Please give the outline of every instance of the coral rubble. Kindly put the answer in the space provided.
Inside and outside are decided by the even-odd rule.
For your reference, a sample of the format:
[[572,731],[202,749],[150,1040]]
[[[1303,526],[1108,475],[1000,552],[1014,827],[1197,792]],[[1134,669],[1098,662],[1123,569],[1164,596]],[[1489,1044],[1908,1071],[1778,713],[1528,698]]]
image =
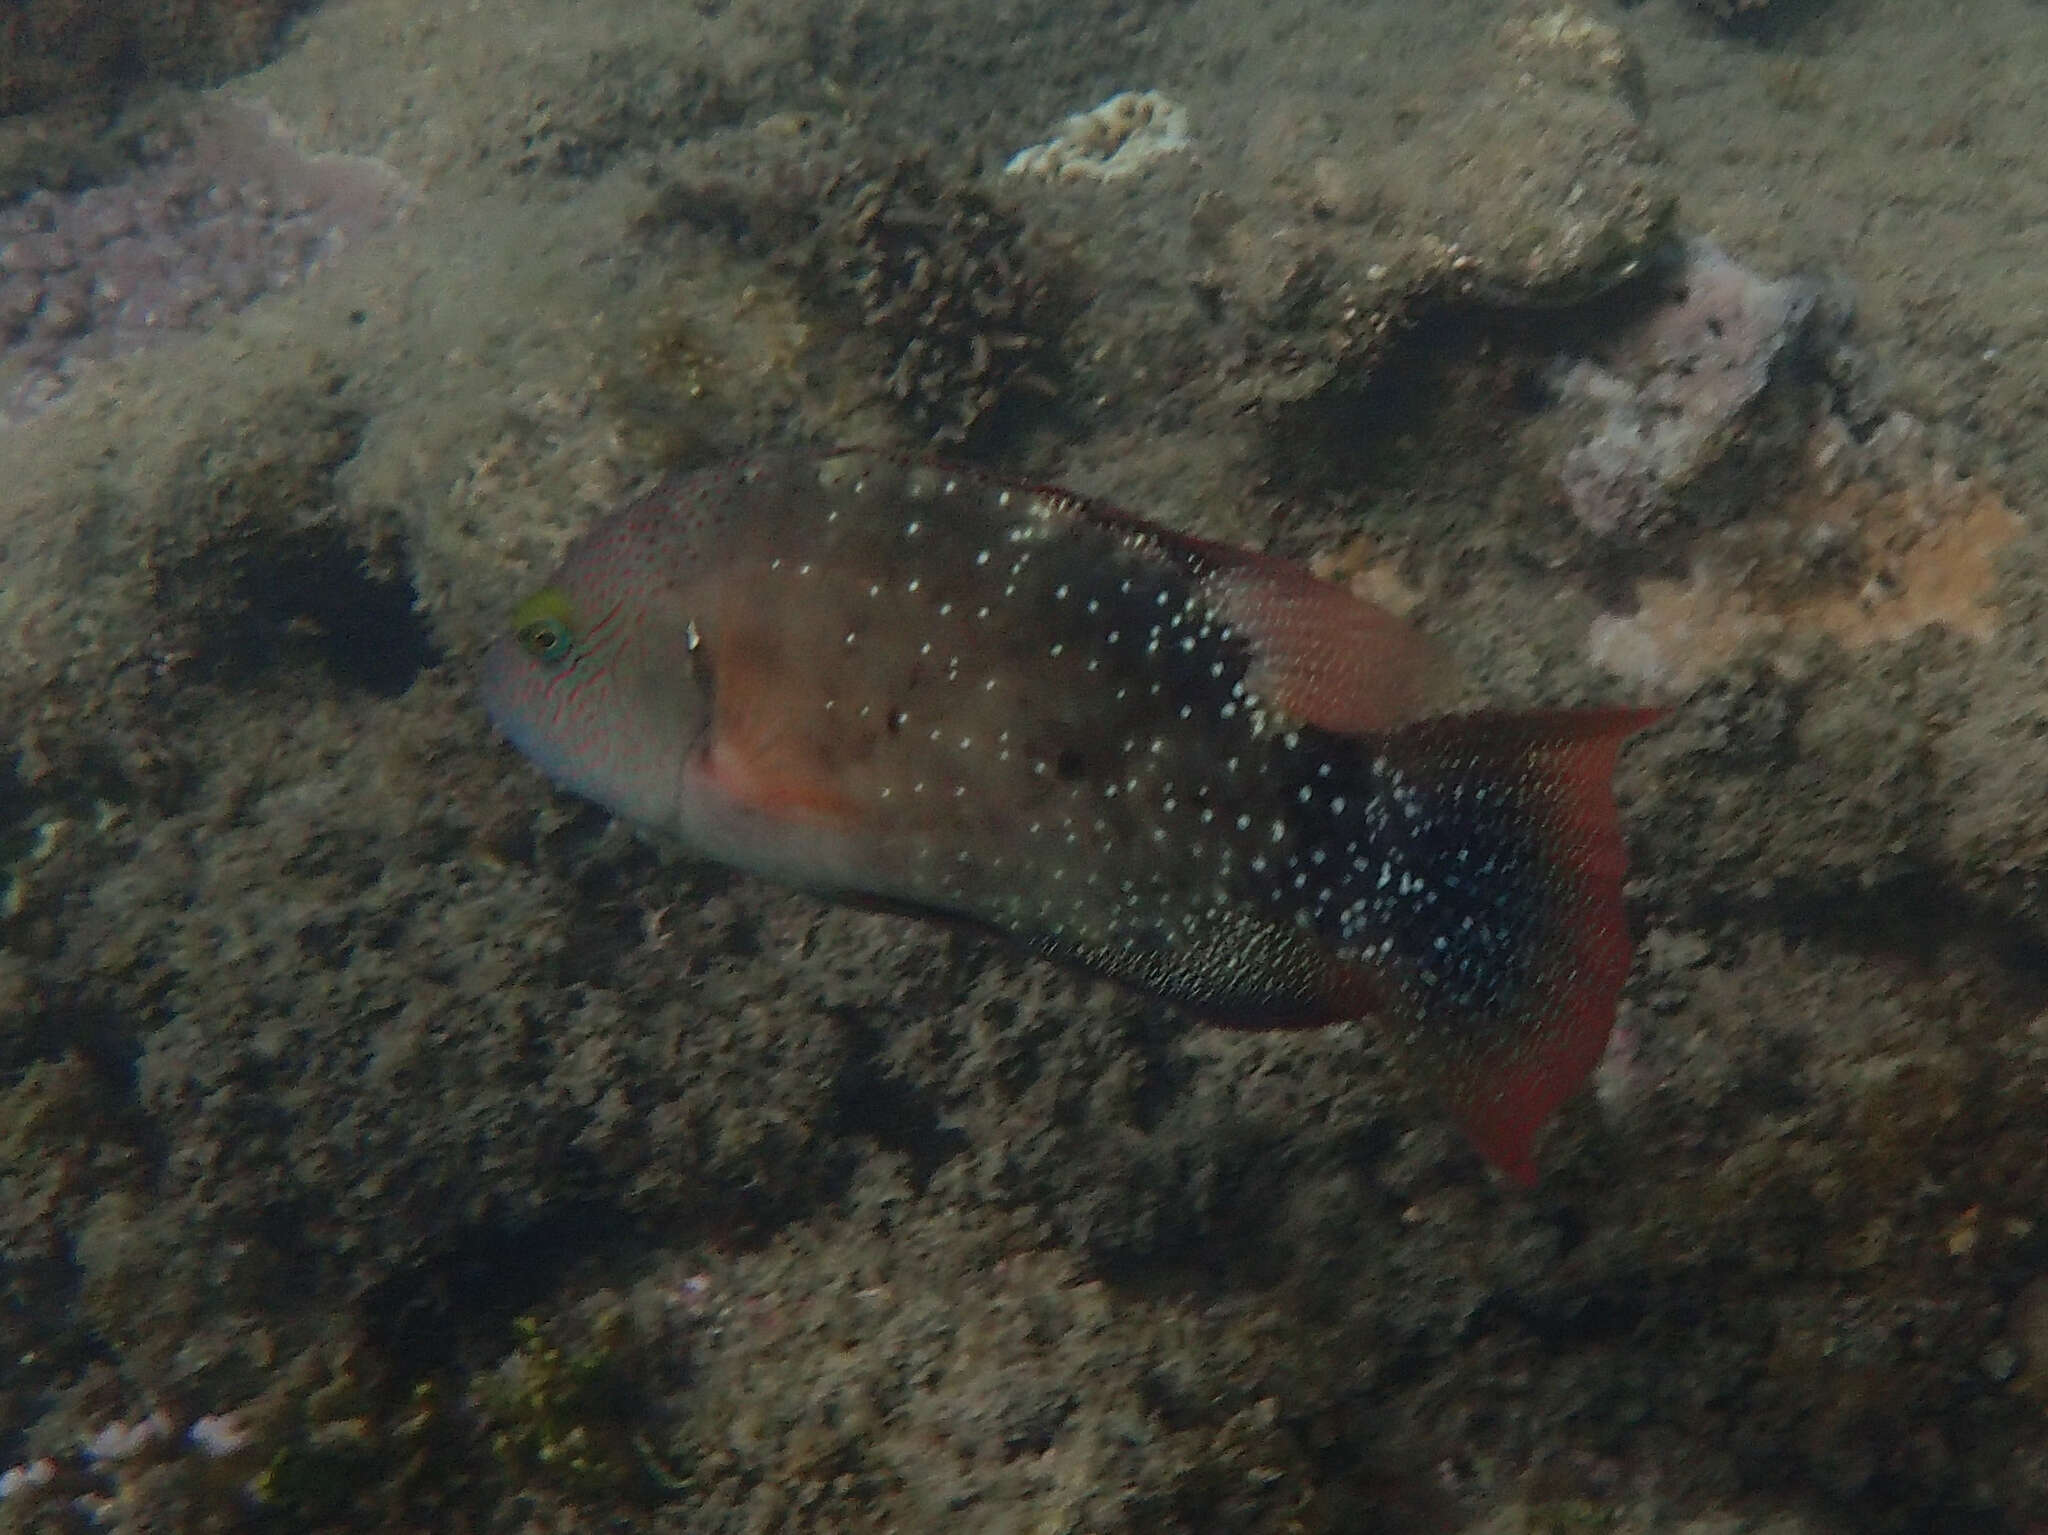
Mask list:
[[1092,110],[1069,117],[1052,138],[1020,150],[1004,165],[1005,174],[1035,176],[1058,181],[1091,180],[1112,181],[1136,175],[1162,156],[1186,151],[1190,146],[1186,109],[1157,91],[1123,91],[1111,97]]

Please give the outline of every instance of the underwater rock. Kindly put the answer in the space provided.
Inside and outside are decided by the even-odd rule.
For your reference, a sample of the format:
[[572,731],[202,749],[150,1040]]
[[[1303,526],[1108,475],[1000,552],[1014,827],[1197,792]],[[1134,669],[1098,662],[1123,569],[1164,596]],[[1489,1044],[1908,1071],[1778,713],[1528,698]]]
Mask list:
[[1777,503],[1705,538],[1694,549],[1686,581],[1652,578],[1637,582],[1633,612],[1596,617],[1589,633],[1588,656],[1605,671],[1667,694],[1687,692],[1746,650],[1784,651],[1822,634],[1851,652],[1901,642],[1926,629],[1939,629],[1981,645],[1994,639],[2004,622],[1996,573],[2001,556],[2025,528],[1999,487],[1985,477],[1964,475],[1930,446],[1924,423],[1897,411],[1862,442],[1833,414],[1822,419],[1803,448],[1798,476]]
[[25,0],[0,19],[0,117],[36,109],[62,100],[112,91],[145,79],[211,82],[256,66],[269,52],[287,15],[307,8],[307,0],[190,0],[168,7],[151,0]]
[[[1574,6],[1554,6],[1514,16],[1480,46],[1453,90],[1404,103],[1393,115],[1392,134],[1373,104],[1337,99],[1309,84],[1275,90],[1253,114],[1240,158],[1222,144],[1205,156],[1184,226],[1198,273],[1196,288],[1215,317],[1240,322],[1241,350],[1218,370],[1230,407],[1272,415],[1326,391],[1356,390],[1374,373],[1391,345],[1431,314],[1471,306],[1554,307],[1598,296],[1637,274],[1664,236],[1673,202],[1642,127],[1640,69],[1623,35]],[[1149,278],[1147,255],[1128,260],[1133,286]],[[1134,293],[1128,311],[1145,313],[1144,296]]]
[[[1746,269],[1709,241],[1695,240],[1687,245],[1671,298],[1625,329],[1599,361],[1580,359],[1561,363],[1552,380],[1559,395],[1601,411],[1598,427],[1565,455],[1560,476],[1575,517],[1597,534],[1641,540],[1673,522],[1681,496],[1700,487],[1710,469],[1777,469],[1784,433],[1771,431],[1759,404],[1781,361],[1795,349],[1816,302],[1817,288],[1805,279],[1767,280]],[[1790,425],[1802,428],[1807,414],[1792,400]]]
[[1524,8],[1504,22],[1473,62],[1477,85],[1443,101],[1407,143],[1376,154],[1368,166],[1411,230],[1431,235],[1462,255],[1461,286],[1490,302],[1545,307],[1576,302],[1610,289],[1640,272],[1666,227],[1674,198],[1657,171],[1642,120],[1644,103],[1641,64],[1622,33],[1574,5]]

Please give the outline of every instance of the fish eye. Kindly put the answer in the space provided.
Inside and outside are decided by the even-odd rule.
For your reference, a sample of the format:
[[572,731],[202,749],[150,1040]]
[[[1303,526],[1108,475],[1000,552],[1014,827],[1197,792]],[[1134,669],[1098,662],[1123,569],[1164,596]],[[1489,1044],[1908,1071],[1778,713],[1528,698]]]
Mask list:
[[517,644],[529,655],[544,663],[559,664],[569,659],[575,648],[570,602],[560,590],[550,587],[539,591],[525,601],[513,616],[513,635]]
[[542,661],[555,662],[565,659],[573,645],[567,626],[559,618],[546,617],[533,620],[516,630],[516,640],[527,653]]

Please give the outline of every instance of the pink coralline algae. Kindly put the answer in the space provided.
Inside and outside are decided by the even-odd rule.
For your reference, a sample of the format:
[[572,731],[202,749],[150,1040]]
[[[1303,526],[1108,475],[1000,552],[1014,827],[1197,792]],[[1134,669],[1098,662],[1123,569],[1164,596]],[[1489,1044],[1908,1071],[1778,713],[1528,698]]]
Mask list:
[[272,293],[298,284],[355,242],[385,226],[402,212],[410,195],[400,177],[376,161],[301,152],[259,109],[218,105],[193,127],[184,142],[124,179],[66,195],[41,190],[0,211],[0,426],[31,416],[65,393],[83,368],[177,333],[197,330]]
[[1669,298],[1620,333],[1600,360],[1563,359],[1552,380],[1561,398],[1601,412],[1596,428],[1565,455],[1560,479],[1578,521],[1599,535],[1646,538],[1674,520],[1674,508],[1692,488],[1730,489],[1708,480],[1708,471],[1722,466],[1744,469],[1733,449],[1739,441],[1754,439],[1759,464],[1772,461],[1772,448],[1791,448],[1803,441],[1808,421],[1794,400],[1780,429],[1772,431],[1758,406],[1781,363],[1798,346],[1819,297],[1817,286],[1803,279],[1766,280],[1739,264],[1708,240],[1691,241]]

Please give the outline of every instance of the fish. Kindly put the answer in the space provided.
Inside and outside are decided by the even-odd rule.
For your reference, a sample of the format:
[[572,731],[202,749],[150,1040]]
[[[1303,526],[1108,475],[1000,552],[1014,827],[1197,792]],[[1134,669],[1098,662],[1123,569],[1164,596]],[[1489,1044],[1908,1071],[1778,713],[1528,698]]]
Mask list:
[[699,855],[817,894],[972,925],[1230,1028],[1289,1028],[1374,1018],[1437,1089],[1479,1153],[1516,1183],[1534,1183],[1533,1138],[1601,1058],[1634,952],[1623,903],[1626,854],[1610,782],[1623,741],[1662,713],[1645,707],[1445,712],[1452,671],[1440,646],[1396,616],[1280,557],[1184,535],[1072,492],[879,451],[771,456],[671,477],[592,524],[489,648],[480,695],[495,728],[556,784]]

